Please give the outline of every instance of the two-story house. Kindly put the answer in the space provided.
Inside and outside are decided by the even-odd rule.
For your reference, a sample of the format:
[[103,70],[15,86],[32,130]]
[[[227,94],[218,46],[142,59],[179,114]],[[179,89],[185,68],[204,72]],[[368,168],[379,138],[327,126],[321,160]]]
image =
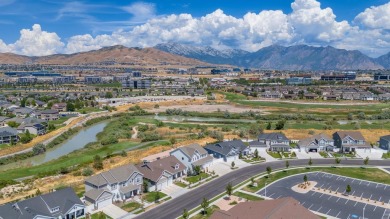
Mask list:
[[42,135],[46,133],[46,127],[40,123],[31,123],[27,124],[23,124],[18,127],[17,130],[20,133],[26,133],[27,131],[28,130],[30,134],[38,135]]
[[299,141],[297,146],[298,146],[300,150],[304,150],[307,152],[311,152],[328,151],[332,151],[334,147],[334,140],[330,137],[327,135],[323,133],[316,135],[314,135]]
[[390,135],[388,135],[380,137],[379,143],[379,147],[385,150],[390,152]]
[[335,147],[339,148],[343,152],[355,152],[357,148],[358,149],[369,149],[371,148],[370,144],[367,143],[365,139],[360,132],[356,131],[338,131],[333,134],[333,138]]
[[0,206],[0,218],[9,219],[61,219],[74,219],[85,218],[85,205],[81,201],[72,188],[69,187],[46,194],[40,195],[35,197],[12,203],[8,203]]
[[[290,141],[284,134],[279,132],[274,132],[276,133],[263,133],[258,136],[258,141],[260,145],[265,145],[269,151],[290,151],[290,147],[289,143]],[[255,146],[257,145],[252,145]]]
[[147,183],[148,187],[148,191],[159,191],[168,186],[172,185],[173,182],[186,174],[186,166],[181,162],[174,156],[170,156],[160,159],[156,160],[152,162],[148,162],[144,161],[143,163],[136,165],[136,166],[144,176],[144,179]]
[[239,154],[245,155],[249,154],[250,151],[248,146],[244,144],[241,140],[233,140],[231,141],[221,142],[214,144],[210,144],[205,146],[204,149],[216,159],[228,162],[235,160],[239,158]]
[[1,127],[0,130],[0,144],[4,144],[17,143],[19,140],[18,131],[16,129],[9,127]]
[[47,109],[49,110],[44,110],[36,113],[37,117],[38,117],[44,120],[49,121],[58,120],[59,118],[59,112],[57,110]]
[[213,158],[214,157],[210,156],[206,150],[198,144],[191,144],[186,146],[180,147],[176,149],[171,152],[170,153],[171,156],[174,156],[179,160],[186,166],[187,170],[188,171],[192,171],[194,166],[199,166],[203,169],[207,168],[208,167],[212,164]]
[[117,167],[90,177],[85,180],[85,200],[93,205],[94,209],[97,209],[108,205],[115,201],[125,201],[129,199],[142,192],[143,175],[137,168],[137,167],[131,164]]
[[57,110],[59,112],[65,112],[66,110],[66,108],[67,104],[65,103],[54,103],[51,108],[53,110]]

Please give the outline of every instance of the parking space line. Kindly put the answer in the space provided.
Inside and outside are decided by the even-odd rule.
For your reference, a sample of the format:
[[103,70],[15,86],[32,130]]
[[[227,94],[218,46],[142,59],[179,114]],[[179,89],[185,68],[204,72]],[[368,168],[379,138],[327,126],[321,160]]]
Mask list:
[[372,196],[372,193],[369,199],[371,200]]
[[381,196],[378,202],[380,202],[380,201],[382,197]]
[[347,178],[345,178],[344,181],[345,182]]
[[321,198],[324,194],[323,192],[319,198]]
[[359,185],[363,182],[361,181],[360,181]]
[[276,199],[278,199],[283,195],[281,195]]
[[336,219],[340,213],[341,213],[341,211],[336,215]]
[[327,216],[328,214],[331,210],[330,208],[326,214]]
[[353,191],[352,196],[354,195],[355,191]]
[[351,182],[352,184],[355,180],[354,178],[353,181]]
[[330,195],[328,199],[329,200],[333,197]]
[[371,185],[370,184],[370,183],[369,181],[367,186]]
[[345,203],[346,205],[349,200],[348,198],[346,202]]
[[354,208],[356,206],[358,202],[356,201],[355,206],[354,204]]
[[337,181],[340,177],[340,176],[336,179]]
[[307,209],[311,210],[309,209],[315,204],[313,204]]
[[375,211],[377,207],[378,206],[374,206],[376,207],[372,210]]
[[320,208],[316,211],[319,212],[322,207],[321,205]]
[[317,193],[314,191],[312,192],[314,193],[310,196],[312,196]]

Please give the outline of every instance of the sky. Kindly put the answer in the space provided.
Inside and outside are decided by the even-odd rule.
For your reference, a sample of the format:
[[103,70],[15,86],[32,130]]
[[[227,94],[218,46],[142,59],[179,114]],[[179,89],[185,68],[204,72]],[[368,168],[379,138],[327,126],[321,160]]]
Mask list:
[[141,1],[119,0],[0,0],[0,52],[10,52],[23,55],[38,56],[60,53],[73,53],[92,50],[114,45],[122,45],[130,47],[152,47],[159,43],[174,42],[197,46],[209,46],[219,49],[240,49],[252,52],[274,44],[286,46],[305,44],[315,46],[331,46],[342,49],[358,50],[372,57],[376,57],[390,52],[390,0],[207,0],[161,0]]

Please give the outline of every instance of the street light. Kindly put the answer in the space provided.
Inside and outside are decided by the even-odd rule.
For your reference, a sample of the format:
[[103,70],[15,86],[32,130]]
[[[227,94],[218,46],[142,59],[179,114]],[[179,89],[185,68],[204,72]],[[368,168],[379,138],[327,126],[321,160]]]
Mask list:
[[366,217],[364,215],[365,211],[365,205],[363,208],[363,219]]

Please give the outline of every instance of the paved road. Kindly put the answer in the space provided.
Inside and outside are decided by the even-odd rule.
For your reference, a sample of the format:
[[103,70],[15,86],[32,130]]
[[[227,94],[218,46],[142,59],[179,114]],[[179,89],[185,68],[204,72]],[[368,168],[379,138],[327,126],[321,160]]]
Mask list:
[[[142,214],[136,218],[141,219],[151,218],[155,219],[159,218],[164,219],[172,219],[180,216],[184,209],[192,209],[198,206],[203,198],[210,199],[225,191],[226,186],[230,181],[234,186],[244,181],[257,174],[265,173],[266,167],[269,166],[274,170],[282,168],[285,168],[285,161],[275,161],[273,162],[263,163],[242,168],[218,178],[185,194],[163,204]],[[313,159],[313,165],[334,165],[335,161],[332,159]],[[306,166],[309,160],[289,160],[290,167],[299,166]],[[374,161],[369,161],[369,165],[382,166],[390,166],[390,160],[380,160]],[[342,160],[340,164],[362,166],[363,162],[362,160]]]

